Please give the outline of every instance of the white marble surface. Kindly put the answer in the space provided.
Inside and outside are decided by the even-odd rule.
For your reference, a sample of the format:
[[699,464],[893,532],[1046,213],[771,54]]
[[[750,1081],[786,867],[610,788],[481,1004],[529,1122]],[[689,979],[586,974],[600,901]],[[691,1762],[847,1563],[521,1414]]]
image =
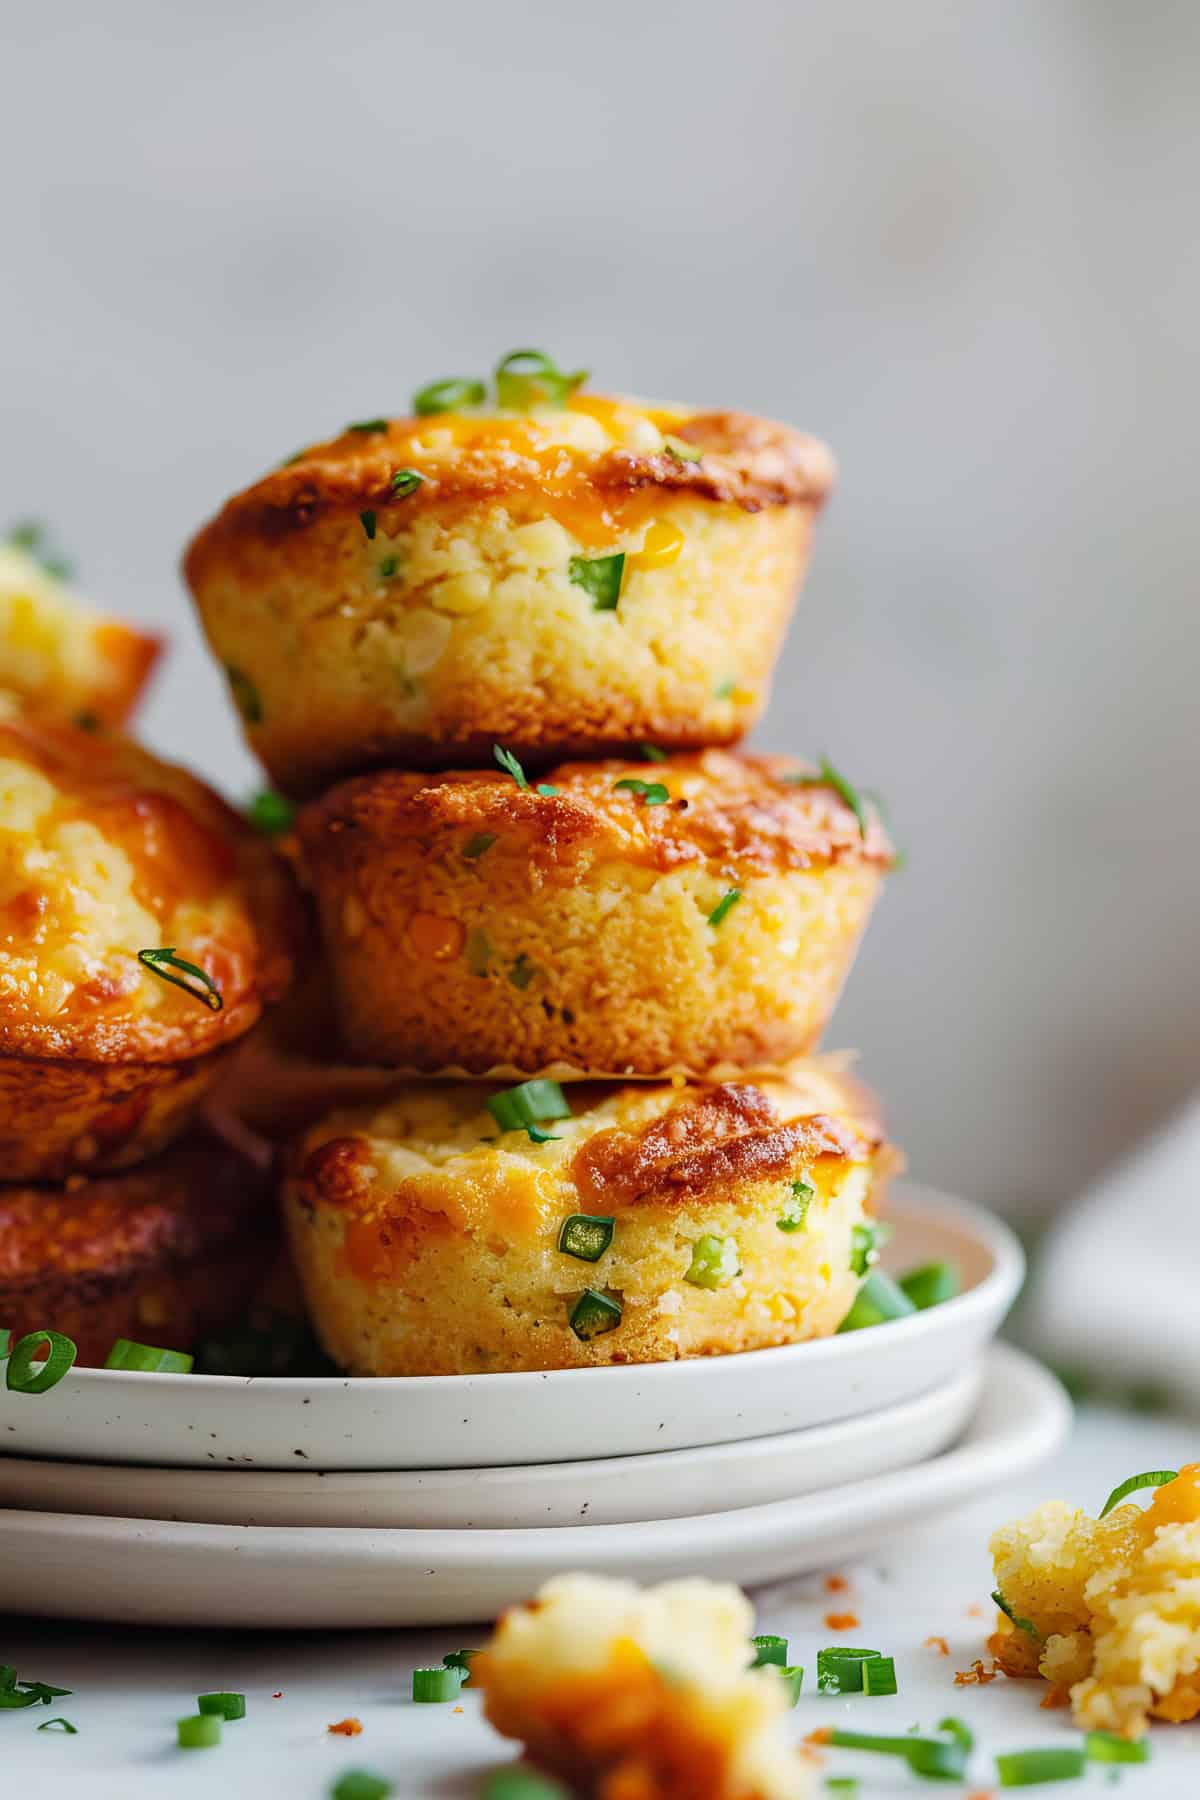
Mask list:
[[[76,1690],[54,1708],[78,1726],[78,1737],[36,1732],[43,1710],[0,1714],[0,1763],[5,1791],[98,1800],[272,1796],[320,1800],[338,1773],[350,1766],[370,1768],[394,1781],[397,1800],[471,1800],[484,1773],[510,1754],[479,1716],[477,1696],[465,1693],[459,1710],[410,1704],[410,1671],[471,1640],[471,1633],[423,1632],[273,1636],[120,1631],[11,1619],[0,1633],[0,1661],[15,1662],[21,1674]],[[793,1716],[797,1736],[838,1720],[873,1732],[933,1725],[950,1711],[968,1720],[979,1741],[970,1784],[947,1794],[993,1793],[991,1751],[1075,1740],[1064,1714],[1040,1711],[1038,1688],[1001,1679],[982,1689],[955,1689],[952,1675],[982,1653],[990,1582],[984,1543],[993,1524],[1051,1494],[1097,1507],[1115,1481],[1140,1468],[1177,1465],[1197,1454],[1198,1427],[1184,1420],[1086,1411],[1069,1444],[1051,1466],[983,1503],[889,1542],[876,1556],[846,1570],[850,1592],[830,1596],[814,1577],[759,1592],[759,1629],[789,1634],[793,1658],[812,1670],[818,1645],[839,1639],[870,1644],[896,1655],[900,1693],[892,1700],[829,1699],[808,1691]],[[1130,1800],[1181,1800],[1200,1791],[1200,1730],[1156,1728],[1151,1763],[1125,1772],[1120,1783]],[[220,1749],[184,1754],[174,1748],[174,1721],[194,1708],[195,1694],[222,1687],[247,1693],[247,1719],[226,1727]],[[888,1763],[834,1751],[825,1772],[860,1774],[863,1798],[934,1791]],[[327,1725],[357,1715],[365,1729],[355,1740],[329,1736]],[[852,1610],[860,1621],[851,1631],[833,1631],[822,1622],[829,1610]],[[1051,1789],[1064,1794],[1104,1789],[1108,1773],[1096,1769],[1084,1781]],[[932,1633],[947,1638],[949,1658],[923,1646]]]

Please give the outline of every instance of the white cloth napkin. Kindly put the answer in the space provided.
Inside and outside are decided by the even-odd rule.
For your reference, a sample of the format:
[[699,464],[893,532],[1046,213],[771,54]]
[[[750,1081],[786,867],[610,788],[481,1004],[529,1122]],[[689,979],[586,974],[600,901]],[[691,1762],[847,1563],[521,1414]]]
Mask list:
[[1128,1390],[1144,1384],[1163,1388],[1174,1397],[1200,1401],[1200,1137],[1200,1102],[1197,1098],[1119,1164],[1104,1174],[1051,1230],[1036,1258],[1018,1330],[1048,1361],[1086,1373],[1104,1387]]

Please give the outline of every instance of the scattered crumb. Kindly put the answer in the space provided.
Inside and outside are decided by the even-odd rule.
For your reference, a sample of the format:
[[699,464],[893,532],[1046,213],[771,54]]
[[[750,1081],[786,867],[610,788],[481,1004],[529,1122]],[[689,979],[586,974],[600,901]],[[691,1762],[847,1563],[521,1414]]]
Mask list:
[[453,1714],[454,1713],[460,1714],[464,1712],[464,1708],[460,1705],[455,1705],[452,1709]]
[[824,1624],[828,1629],[838,1632],[857,1629],[860,1623],[858,1616],[851,1612],[828,1612],[824,1618]]
[[942,1635],[932,1635],[924,1641],[923,1647],[936,1650],[941,1656],[948,1657],[950,1653],[948,1642]]
[[283,1690],[277,1690],[272,1693],[271,1697],[274,1699],[283,1698]]
[[983,1606],[977,1603],[970,1606],[966,1609],[966,1616],[974,1619],[984,1617],[984,1611]]
[[988,1670],[980,1659],[976,1659],[969,1670],[956,1672],[953,1683],[957,1686],[984,1685],[995,1680],[999,1671],[995,1662]]
[[1040,1703],[1041,1709],[1052,1710],[1067,1707],[1070,1703],[1070,1687],[1062,1684],[1055,1684],[1050,1686]]
[[824,1586],[827,1592],[832,1593],[845,1592],[851,1585],[846,1577],[836,1574],[832,1574],[825,1578]]
[[348,1717],[326,1727],[329,1734],[353,1737],[361,1734],[363,1730],[362,1722],[357,1717]]
[[830,1743],[832,1736],[832,1728],[827,1726],[818,1727],[806,1734],[802,1741],[806,1744],[815,1745],[826,1745]]

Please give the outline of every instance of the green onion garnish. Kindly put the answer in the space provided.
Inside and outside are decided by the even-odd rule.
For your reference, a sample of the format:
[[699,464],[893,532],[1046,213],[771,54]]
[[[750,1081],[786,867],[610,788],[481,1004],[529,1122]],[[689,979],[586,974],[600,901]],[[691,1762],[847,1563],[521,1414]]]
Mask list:
[[584,1290],[571,1309],[568,1320],[571,1329],[581,1341],[587,1342],[614,1329],[622,1322],[623,1306],[619,1300],[614,1300],[605,1294],[590,1288]]
[[899,1286],[918,1310],[925,1310],[955,1297],[959,1292],[959,1281],[956,1269],[944,1260],[922,1265],[899,1278]]
[[109,1351],[104,1364],[104,1368],[164,1373],[186,1374],[192,1371],[194,1360],[192,1355],[171,1349],[149,1346],[119,1337]]
[[719,700],[731,699],[736,692],[737,684],[737,677],[725,677],[713,688],[713,697]]
[[10,1353],[14,1337],[12,1330],[8,1328],[0,1328],[0,1360],[7,1358]]
[[1017,1615],[999,1590],[994,1590],[991,1594],[991,1599],[997,1607],[1010,1621],[1017,1629],[1039,1640],[1041,1635],[1036,1626],[1029,1620]]
[[732,909],[742,897],[742,891],[735,888],[727,891],[708,917],[707,923],[714,928],[719,927]]
[[913,1314],[918,1310],[892,1279],[881,1270],[873,1268],[860,1288],[853,1305],[837,1330],[843,1332],[872,1327]]
[[651,806],[666,803],[670,800],[669,790],[662,783],[648,783],[637,778],[623,778],[614,783],[614,791],[627,790],[640,797],[647,806]]
[[395,554],[389,554],[381,559],[378,566],[378,575],[381,580],[390,580],[396,576],[400,567],[400,557]]
[[[30,1331],[12,1344],[6,1367],[6,1385],[8,1390],[38,1396],[50,1390],[66,1375],[76,1360],[77,1346],[69,1336],[48,1329]],[[43,1345],[48,1346],[45,1358],[35,1370],[35,1358]]]
[[969,1753],[974,1746],[974,1735],[962,1720],[950,1715],[939,1722],[938,1730],[952,1737]]
[[365,1770],[349,1770],[337,1779],[330,1790],[330,1800],[387,1800],[393,1793],[392,1783]]
[[246,1702],[244,1694],[235,1692],[219,1691],[200,1695],[197,1699],[198,1714],[217,1716],[228,1721],[240,1720],[246,1716]]
[[777,1229],[787,1233],[793,1233],[804,1228],[810,1206],[815,1195],[814,1187],[802,1180],[794,1180],[791,1184],[791,1194],[785,1199],[782,1211],[776,1221]]
[[239,669],[226,664],[225,673],[234,703],[244,721],[251,724],[261,722],[263,715],[262,703],[256,685]]
[[502,1131],[525,1130],[533,1143],[552,1141],[537,1129],[538,1121],[569,1118],[572,1114],[559,1082],[537,1078],[490,1096],[485,1104]]
[[1000,1754],[996,1756],[997,1776],[1002,1787],[1021,1787],[1077,1778],[1085,1774],[1086,1758],[1083,1749],[1063,1747],[1050,1748]]
[[741,1265],[736,1239],[705,1234],[693,1243],[691,1263],[683,1278],[689,1283],[710,1290],[715,1290],[741,1274]]
[[280,794],[270,790],[264,790],[254,795],[247,806],[246,812],[249,822],[262,834],[269,837],[279,836],[290,830],[294,821],[295,810],[292,804]]
[[414,414],[421,417],[482,405],[486,399],[486,387],[483,381],[464,378],[446,378],[427,384],[414,395],[412,404]]
[[854,1275],[863,1276],[878,1259],[878,1237],[874,1223],[854,1224],[852,1235],[850,1267]]
[[481,1793],[481,1800],[568,1800],[567,1790],[558,1783],[514,1766],[496,1771],[485,1780]]
[[465,958],[471,974],[482,979],[487,977],[491,952],[491,945],[486,933],[477,927],[472,927],[468,934],[465,946]]
[[668,759],[667,753],[657,746],[647,743],[642,743],[638,746],[639,752],[645,761],[656,763],[665,763]]
[[1123,1500],[1129,1495],[1146,1488],[1157,1488],[1177,1479],[1178,1471],[1156,1470],[1132,1476],[1117,1486],[1110,1494],[1098,1516],[1102,1520]]
[[[174,947],[140,949],[136,958],[151,972],[164,981],[181,989],[216,1013],[222,1010],[223,1002],[221,991],[202,968],[178,956]],[[180,974],[172,974],[170,970],[178,970]],[[194,982],[198,982],[202,985],[198,989]]]
[[597,1262],[612,1243],[615,1227],[615,1218],[596,1215],[574,1214],[565,1220],[558,1236],[557,1247],[561,1253],[589,1262]]
[[803,1666],[797,1665],[785,1665],[777,1665],[779,1677],[784,1681],[788,1697],[788,1704],[793,1707],[797,1704],[802,1692],[804,1672]]
[[525,953],[521,952],[509,969],[508,976],[509,981],[513,986],[522,991],[528,987],[537,972],[537,967],[530,961]]
[[464,1677],[463,1686],[470,1685],[470,1663],[480,1652],[476,1649],[465,1649],[447,1653],[443,1658],[443,1665],[449,1668],[455,1668],[461,1671]]
[[198,1714],[177,1720],[177,1736],[178,1746],[183,1749],[212,1748],[221,1742],[222,1724],[220,1717],[209,1714]]
[[472,836],[467,842],[463,850],[463,856],[465,860],[476,860],[495,844],[497,840],[496,835],[485,833],[479,833]]
[[863,1691],[863,1663],[880,1658],[881,1653],[876,1650],[842,1646],[832,1646],[817,1652],[817,1684],[821,1692],[846,1693]]
[[512,778],[521,791],[530,791],[530,786],[522,766],[516,757],[506,749],[497,744],[493,746],[494,759],[500,769]]
[[49,576],[65,581],[71,578],[73,570],[70,562],[52,549],[51,533],[42,522],[35,520],[24,520],[11,527],[5,540],[14,547],[27,551]]
[[1144,1763],[1150,1761],[1150,1747],[1148,1739],[1130,1740],[1110,1731],[1097,1730],[1087,1733],[1085,1739],[1085,1755],[1089,1761],[1113,1764],[1128,1763]]
[[370,509],[359,512],[359,518],[367,540],[374,540],[376,536],[377,524],[377,515],[375,511]]
[[406,497],[415,491],[418,487],[424,483],[425,477],[413,468],[404,468],[395,471],[391,477],[391,487],[394,494],[398,497]]
[[625,563],[625,553],[617,553],[597,558],[573,556],[569,559],[568,572],[571,583],[580,587],[593,598],[593,610],[608,611],[617,609],[622,586]]
[[436,1668],[419,1668],[414,1670],[412,1676],[412,1700],[417,1703],[428,1704],[438,1704],[457,1699],[463,1685],[464,1673],[458,1666],[450,1667],[444,1666]]
[[819,763],[818,775],[796,774],[782,777],[786,784],[799,787],[812,787],[827,786],[833,789],[853,814],[858,824],[861,839],[865,840],[868,832],[868,821],[863,795],[823,756]]
[[541,406],[559,408],[563,407],[574,391],[588,379],[588,371],[564,374],[548,355],[538,350],[516,350],[502,359],[495,372],[497,403],[502,409],[522,411]]
[[845,1800],[856,1800],[860,1789],[860,1783],[856,1777],[831,1776],[826,1778],[824,1785],[826,1793],[843,1796]]
[[756,1651],[750,1667],[756,1667],[768,1665],[787,1666],[788,1640],[785,1636],[763,1634],[754,1636],[751,1641]]
[[902,1737],[877,1736],[834,1728],[828,1741],[835,1746],[899,1757],[907,1762],[916,1775],[931,1779],[965,1779],[968,1750],[955,1738],[943,1739],[910,1735]]
[[352,423],[345,427],[346,433],[372,434],[387,431],[389,421],[385,418],[381,417],[365,421]]
[[664,452],[676,463],[696,463],[700,461],[703,453],[698,447],[677,437],[668,435],[664,439]]
[[78,1735],[78,1729],[64,1717],[57,1715],[37,1726],[38,1732],[53,1730],[69,1735]]
[[862,1690],[866,1696],[885,1696],[897,1694],[897,1685],[894,1658],[885,1655],[863,1660],[861,1665],[862,1679]]

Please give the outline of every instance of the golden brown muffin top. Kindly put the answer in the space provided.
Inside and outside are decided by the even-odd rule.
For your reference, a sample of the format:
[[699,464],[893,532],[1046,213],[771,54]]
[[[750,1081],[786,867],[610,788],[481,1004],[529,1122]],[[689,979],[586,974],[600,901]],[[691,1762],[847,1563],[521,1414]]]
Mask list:
[[236,556],[239,543],[280,543],[320,520],[368,515],[371,532],[397,533],[415,510],[494,502],[526,515],[557,517],[582,543],[603,542],[653,511],[665,495],[728,503],[752,512],[777,505],[823,503],[833,483],[836,464],[823,443],[786,425],[737,411],[701,411],[573,391],[562,406],[458,411],[368,421],[307,449],[235,496],[194,539],[183,562],[186,579],[195,589],[215,565]]
[[[121,737],[23,718],[0,722],[0,1053],[34,1057],[163,1061],[193,1056],[239,1037],[288,986],[298,939],[297,905],[285,872],[266,842],[202,782]],[[203,976],[190,975],[179,962],[191,963]]]
[[271,1228],[272,1213],[266,1202],[264,1175],[251,1162],[217,1137],[198,1134],[134,1169],[91,1179],[78,1179],[62,1187],[0,1186],[0,1308],[27,1288],[49,1281],[76,1290],[85,1299],[89,1283],[100,1277],[114,1285],[146,1269],[190,1261],[261,1222],[265,1233]]
[[826,765],[823,771],[786,756],[760,756],[708,750],[676,754],[659,761],[611,759],[561,764],[526,786],[506,771],[457,771],[433,775],[384,770],[346,780],[300,813],[297,826],[301,857],[314,879],[401,842],[431,843],[460,832],[467,864],[509,851],[546,866],[571,866],[582,856],[635,862],[661,870],[703,862],[729,874],[811,866],[851,858],[890,864],[895,855],[876,808]]

